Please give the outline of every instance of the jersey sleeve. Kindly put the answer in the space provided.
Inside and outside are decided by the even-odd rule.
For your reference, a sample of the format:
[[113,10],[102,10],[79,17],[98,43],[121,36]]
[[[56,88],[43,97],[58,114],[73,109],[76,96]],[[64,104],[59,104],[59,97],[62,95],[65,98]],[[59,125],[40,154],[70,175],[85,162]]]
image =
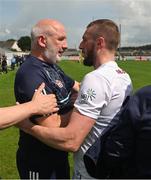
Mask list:
[[110,86],[108,82],[104,77],[100,76],[98,77],[92,74],[87,74],[89,75],[86,75],[82,83],[81,82],[81,86],[78,97],[74,105],[77,110],[82,114],[86,116],[90,117],[97,120],[101,112],[102,107],[106,106],[108,103],[111,97],[111,93]]

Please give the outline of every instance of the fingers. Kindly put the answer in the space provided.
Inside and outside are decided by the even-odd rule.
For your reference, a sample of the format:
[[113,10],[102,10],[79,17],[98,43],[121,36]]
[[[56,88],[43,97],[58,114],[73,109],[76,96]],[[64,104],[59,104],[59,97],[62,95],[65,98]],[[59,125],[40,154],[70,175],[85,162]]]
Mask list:
[[55,94],[50,94],[46,96],[52,99],[50,100],[55,100],[53,101],[57,102]]
[[60,109],[57,107],[57,103],[56,96],[53,94],[45,95],[47,94],[43,91],[45,86],[45,85],[46,84],[42,83],[37,90],[37,92],[35,92],[33,98],[32,97],[32,101],[35,105],[33,106],[37,107],[38,114],[46,114],[46,115],[50,113],[54,113],[58,111]]
[[53,115],[53,114],[58,112],[59,110],[59,108],[57,107],[53,108],[51,108],[51,112],[50,113],[50,108],[48,109],[49,113],[45,113],[44,116],[48,116]]
[[[58,112],[59,110],[59,108],[58,107],[53,105],[53,107],[51,107],[47,108],[49,107],[45,108],[45,112],[43,114],[44,118],[46,116],[54,115],[53,114]],[[57,105],[57,104],[56,103],[56,105]]]
[[53,108],[52,112],[54,113],[59,111],[59,109],[60,108],[56,107],[54,108]]
[[34,90],[37,91],[38,93],[42,93],[43,88],[44,90],[45,84],[46,83],[42,83],[38,88],[39,89]]
[[[58,107],[54,107],[54,108],[45,109],[46,112],[43,114],[44,117],[52,115],[55,113],[56,113],[60,110],[59,109]],[[50,109],[51,109],[51,110],[50,111]],[[47,113],[48,112],[50,113]]]

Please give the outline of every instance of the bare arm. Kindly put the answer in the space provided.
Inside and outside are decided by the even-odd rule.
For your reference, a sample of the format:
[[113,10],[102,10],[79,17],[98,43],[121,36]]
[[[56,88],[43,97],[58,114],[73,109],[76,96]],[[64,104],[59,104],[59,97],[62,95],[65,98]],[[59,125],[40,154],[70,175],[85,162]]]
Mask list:
[[44,143],[55,148],[67,151],[71,151],[73,152],[77,151],[88,134],[93,126],[95,122],[95,120],[91,118],[80,114],[79,112],[75,111],[74,111],[71,116],[71,118],[68,125],[64,128],[50,128],[32,124],[30,121],[24,121],[20,127],[21,129],[30,134],[34,136]]
[[[36,120],[37,124],[38,124],[45,127],[63,127],[67,126],[68,123],[72,112],[72,110],[67,113],[63,115],[58,115],[57,113],[45,118],[41,118],[37,119],[37,122]],[[78,92],[80,87],[80,83],[76,81],[75,81],[74,85],[72,89],[72,94],[70,100],[74,105],[74,103],[78,95]]]
[[[72,112],[72,110],[67,113],[63,115],[58,115],[57,113],[46,118],[38,119],[37,122],[40,126],[41,125],[47,127],[63,127],[67,126],[68,123]],[[74,103],[78,95],[78,92],[80,87],[80,83],[76,81],[75,81],[74,85],[72,89],[72,94],[70,99],[71,103],[75,104]]]
[[[51,115],[50,115],[47,117],[37,118],[36,120],[36,124],[49,128],[56,127],[60,127],[61,123],[61,119],[59,115],[56,113]],[[21,125],[22,123],[23,122],[19,123],[19,128],[20,126],[20,125],[23,126]]]
[[79,91],[80,87],[80,83],[77,81],[76,80],[72,89],[77,92]]
[[41,93],[43,88],[44,88],[44,84],[42,84],[34,94],[32,101],[26,103],[13,106],[10,107],[0,108],[0,129],[5,128],[19,122],[20,121],[29,117],[30,116],[37,114],[46,114],[54,112],[55,112],[59,109],[55,106],[57,105],[55,97],[55,95],[44,95]]
[[[66,127],[69,121],[72,111],[72,110],[67,113],[63,115],[58,115],[57,113],[53,114],[49,115],[51,116],[45,117],[44,117],[36,119],[36,124],[49,128],[56,127]],[[18,124],[18,127],[20,127],[20,124],[22,126],[21,124],[22,122]]]

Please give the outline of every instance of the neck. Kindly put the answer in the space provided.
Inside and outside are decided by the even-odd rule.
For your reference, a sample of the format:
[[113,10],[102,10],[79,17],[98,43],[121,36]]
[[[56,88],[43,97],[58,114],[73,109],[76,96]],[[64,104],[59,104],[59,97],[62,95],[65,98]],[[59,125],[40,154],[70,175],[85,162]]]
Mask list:
[[96,62],[94,66],[95,70],[96,69],[103,64],[111,61],[115,61],[115,53],[114,52],[104,51],[105,52],[101,52],[98,56],[97,58],[96,56]]
[[40,51],[36,51],[32,50],[31,53],[31,55],[41,60],[42,61],[46,62],[46,61],[43,56],[41,52]]

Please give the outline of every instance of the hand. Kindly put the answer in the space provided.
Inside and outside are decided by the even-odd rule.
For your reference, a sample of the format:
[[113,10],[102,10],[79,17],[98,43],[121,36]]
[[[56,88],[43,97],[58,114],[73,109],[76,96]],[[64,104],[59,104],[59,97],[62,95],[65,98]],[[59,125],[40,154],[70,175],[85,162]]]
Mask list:
[[60,109],[57,106],[57,102],[54,94],[44,95],[42,93],[43,88],[44,90],[45,85],[43,82],[35,92],[34,94],[31,102],[36,109],[36,114],[43,114],[43,115],[55,112],[56,112]]

